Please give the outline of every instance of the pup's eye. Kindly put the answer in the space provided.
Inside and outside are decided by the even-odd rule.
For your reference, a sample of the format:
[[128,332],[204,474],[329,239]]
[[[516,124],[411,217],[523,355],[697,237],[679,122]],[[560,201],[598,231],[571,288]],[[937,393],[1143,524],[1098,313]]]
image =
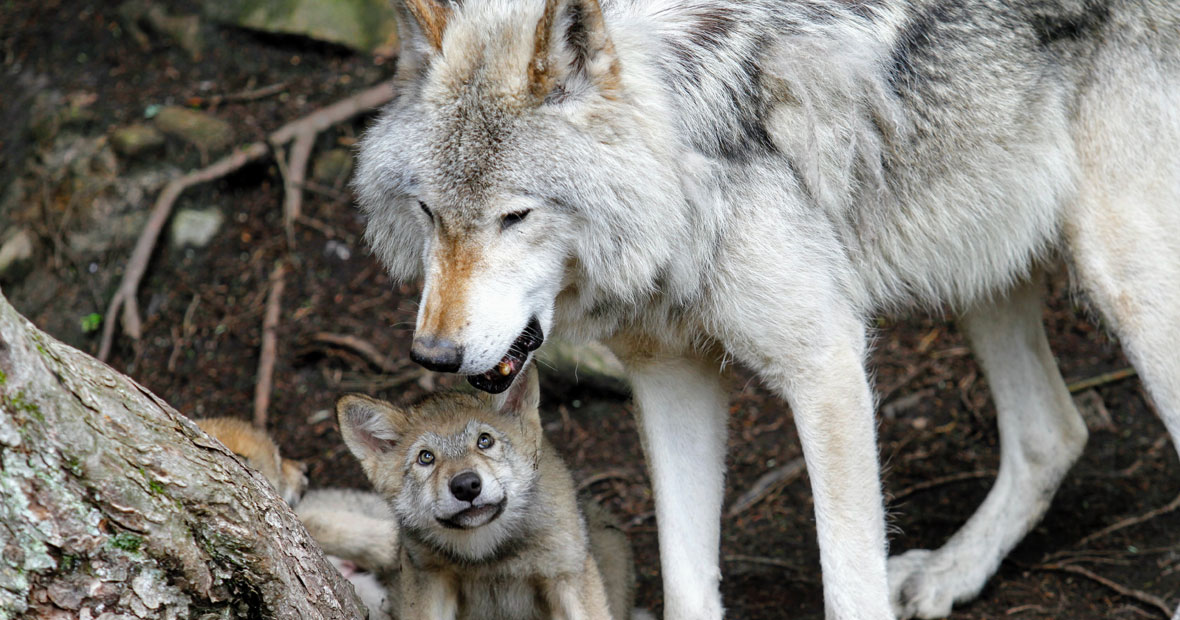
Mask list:
[[501,222],[502,229],[506,229],[523,221],[528,216],[531,210],[524,210],[507,214],[502,217]]
[[477,442],[477,446],[482,450],[486,450],[492,447],[495,443],[493,438],[487,433],[482,433],[478,438]]
[[435,458],[432,452],[428,450],[423,450],[419,453],[417,461],[420,465],[427,466],[433,463]]
[[419,205],[422,211],[426,214],[428,218],[433,219],[433,214],[431,210],[427,206],[423,201],[419,201]]

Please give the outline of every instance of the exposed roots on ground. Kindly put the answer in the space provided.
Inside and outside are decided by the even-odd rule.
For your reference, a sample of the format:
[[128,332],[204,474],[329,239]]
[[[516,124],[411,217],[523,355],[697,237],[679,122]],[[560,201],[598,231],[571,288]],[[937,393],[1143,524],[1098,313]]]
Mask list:
[[[136,299],[139,285],[148,267],[153,250],[178,198],[189,187],[221,178],[268,154],[272,149],[297,139],[298,149],[309,148],[305,143],[314,141],[315,134],[388,102],[393,96],[393,83],[386,81],[284,125],[270,135],[266,141],[254,142],[234,150],[231,154],[204,168],[191,172],[168,183],[158,197],[125,268],[123,278],[108,306],[97,358],[106,361],[109,357],[114,337],[116,320],[111,319],[120,314],[124,332],[135,341],[142,337],[142,323]],[[297,177],[291,176],[295,168],[286,164],[299,162],[282,162],[288,168],[287,197],[285,201],[285,223],[288,229],[297,218],[301,202],[301,188],[291,182],[291,178],[304,179],[307,162],[304,154]],[[300,194],[297,199],[290,194]],[[292,160],[296,153],[293,147]]]

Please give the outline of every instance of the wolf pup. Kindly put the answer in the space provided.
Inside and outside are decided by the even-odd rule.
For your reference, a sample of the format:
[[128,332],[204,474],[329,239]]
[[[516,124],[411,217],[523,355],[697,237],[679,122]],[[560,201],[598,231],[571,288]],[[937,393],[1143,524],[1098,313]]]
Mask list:
[[281,457],[278,447],[267,433],[240,419],[224,417],[193,420],[199,427],[222,443],[226,448],[246,461],[248,465],[260,472],[287,503],[292,506],[297,504],[308,484],[306,473],[306,465],[302,462]]
[[[719,548],[728,408],[720,370],[730,360],[747,366],[791,406],[812,485],[827,619],[855,620],[946,616],[954,603],[975,597],[1006,555],[1039,520],[1087,438],[1043,334],[1039,268],[1062,259],[1136,367],[1174,441],[1180,447],[1180,11],[1174,0],[401,0],[397,95],[362,139],[355,183],[370,245],[396,279],[424,279],[410,357],[431,369],[460,373],[485,392],[505,390],[547,334],[604,341],[623,360],[635,391],[639,430],[652,472],[667,619],[721,619]],[[910,551],[888,561],[869,356],[871,318],[892,311],[945,307],[959,313],[994,394],[1002,443],[998,479],[978,511],[942,549]]]
[[621,531],[597,507],[584,513],[579,508],[571,475],[543,434],[538,409],[539,392],[536,371],[531,369],[502,398],[444,392],[404,409],[360,395],[345,395],[336,405],[342,436],[377,490],[389,500],[400,529],[400,598],[397,617],[401,620],[584,618],[594,620],[629,618],[634,586],[630,548]]

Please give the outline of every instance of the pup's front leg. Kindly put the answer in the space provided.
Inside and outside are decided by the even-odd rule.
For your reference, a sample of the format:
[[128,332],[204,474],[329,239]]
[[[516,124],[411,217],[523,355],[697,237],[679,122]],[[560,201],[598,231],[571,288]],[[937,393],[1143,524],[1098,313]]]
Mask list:
[[400,580],[401,592],[398,619],[403,620],[455,620],[457,616],[458,592],[457,586],[452,576],[439,571],[410,567],[403,558]]
[[665,607],[664,617],[668,620],[719,620],[723,614],[719,589],[719,527],[724,488],[727,399],[721,386],[720,364],[685,358],[664,358],[653,356],[651,352],[630,352],[616,344],[617,351],[627,366],[638,407],[639,428],[649,466],[655,499]]
[[609,612],[602,604],[594,605],[599,601],[589,600],[588,593],[576,578],[565,577],[560,577],[544,582],[543,595],[549,608],[552,620],[611,620]]

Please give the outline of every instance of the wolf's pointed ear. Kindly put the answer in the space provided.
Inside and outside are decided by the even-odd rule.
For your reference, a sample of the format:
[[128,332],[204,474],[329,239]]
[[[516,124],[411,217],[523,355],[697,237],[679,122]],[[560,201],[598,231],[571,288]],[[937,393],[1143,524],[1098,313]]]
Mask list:
[[336,409],[338,421],[344,441],[354,456],[364,464],[391,451],[397,443],[407,423],[407,417],[404,412],[386,402],[357,394],[348,394],[337,400]]
[[530,93],[540,102],[562,95],[573,95],[587,87],[595,88],[606,98],[615,98],[621,89],[619,64],[615,48],[608,35],[600,6],[597,0],[546,0],[546,5],[535,31],[533,56],[528,68],[528,81]]
[[[401,34],[403,53],[407,44],[414,44],[420,41],[428,44],[431,50],[437,51],[441,49],[443,34],[451,14],[451,8],[449,0],[403,0],[399,4],[400,9],[399,22],[402,26]],[[427,50],[416,50],[420,52]]]

